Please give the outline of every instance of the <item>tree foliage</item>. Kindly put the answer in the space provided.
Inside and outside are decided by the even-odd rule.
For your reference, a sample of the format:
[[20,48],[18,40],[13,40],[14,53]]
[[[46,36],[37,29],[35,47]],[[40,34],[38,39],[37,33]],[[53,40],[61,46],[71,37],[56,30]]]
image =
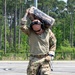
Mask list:
[[[54,26],[52,27],[52,31],[53,31],[57,39],[57,49],[58,49],[62,46],[60,45],[65,46],[67,47],[68,45],[72,47],[75,47],[75,38],[74,40],[75,36],[75,0],[68,0],[67,3],[63,2],[64,1],[52,0],[38,0],[38,8],[47,14],[51,16],[56,19]],[[23,16],[24,16],[26,9],[33,5],[34,5],[34,0],[6,0],[6,23],[7,21],[6,28],[6,46],[7,52],[24,52],[29,50],[28,39],[28,37],[20,31],[20,21]],[[5,19],[4,20],[5,12],[5,0],[0,0],[0,50],[4,50],[4,35],[5,35],[4,31]]]

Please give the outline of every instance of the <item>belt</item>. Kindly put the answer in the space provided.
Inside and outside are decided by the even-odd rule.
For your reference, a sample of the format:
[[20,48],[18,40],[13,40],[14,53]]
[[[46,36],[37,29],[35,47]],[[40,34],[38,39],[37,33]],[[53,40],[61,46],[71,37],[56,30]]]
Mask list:
[[31,54],[30,56],[38,58],[42,58],[48,56],[48,54],[40,55],[33,55]]

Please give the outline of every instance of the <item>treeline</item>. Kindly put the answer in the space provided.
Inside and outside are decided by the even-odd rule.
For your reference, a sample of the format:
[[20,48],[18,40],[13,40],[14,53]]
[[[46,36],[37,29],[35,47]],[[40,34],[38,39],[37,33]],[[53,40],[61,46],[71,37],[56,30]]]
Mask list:
[[[20,27],[20,23],[21,19],[24,15],[27,8],[29,8],[29,7],[34,5],[34,0],[0,0],[0,51],[3,51],[6,55],[6,53],[10,53],[14,52],[17,53],[22,52],[26,52],[24,53],[28,52],[29,48],[28,42],[28,38],[25,34],[21,32]],[[74,50],[75,44],[75,38],[74,40],[75,36],[75,0],[68,0],[66,4],[64,1],[54,0],[38,0],[38,8],[47,14],[51,16],[56,19],[54,26],[51,28],[53,32],[54,32],[57,39],[57,51],[64,50]],[[29,20],[28,23],[29,25]]]

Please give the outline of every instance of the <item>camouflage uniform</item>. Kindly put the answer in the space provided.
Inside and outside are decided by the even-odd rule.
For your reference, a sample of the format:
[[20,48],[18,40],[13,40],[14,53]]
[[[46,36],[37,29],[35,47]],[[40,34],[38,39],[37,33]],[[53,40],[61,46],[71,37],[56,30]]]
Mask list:
[[46,61],[45,59],[47,55],[48,57],[48,54],[50,54],[54,55],[56,48],[56,39],[54,35],[50,29],[45,30],[44,33],[43,33],[40,35],[35,34],[35,32],[33,31],[25,25],[22,25],[21,28],[22,31],[29,36],[29,40],[30,50],[30,55],[31,53],[29,64],[27,70],[27,75],[37,75],[37,73],[40,66],[40,71],[41,75],[50,75],[50,68],[49,61]]

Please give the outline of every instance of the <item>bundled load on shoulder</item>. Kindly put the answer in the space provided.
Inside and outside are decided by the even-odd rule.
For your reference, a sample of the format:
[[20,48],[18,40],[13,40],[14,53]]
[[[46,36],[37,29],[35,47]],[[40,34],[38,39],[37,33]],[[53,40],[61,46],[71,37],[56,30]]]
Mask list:
[[46,14],[37,8],[33,6],[29,8],[28,8],[23,18],[22,17],[22,21],[26,21],[27,16],[32,22],[35,18],[36,19],[40,20],[45,27],[49,27],[47,26],[52,27],[55,21],[56,20],[52,17]]

